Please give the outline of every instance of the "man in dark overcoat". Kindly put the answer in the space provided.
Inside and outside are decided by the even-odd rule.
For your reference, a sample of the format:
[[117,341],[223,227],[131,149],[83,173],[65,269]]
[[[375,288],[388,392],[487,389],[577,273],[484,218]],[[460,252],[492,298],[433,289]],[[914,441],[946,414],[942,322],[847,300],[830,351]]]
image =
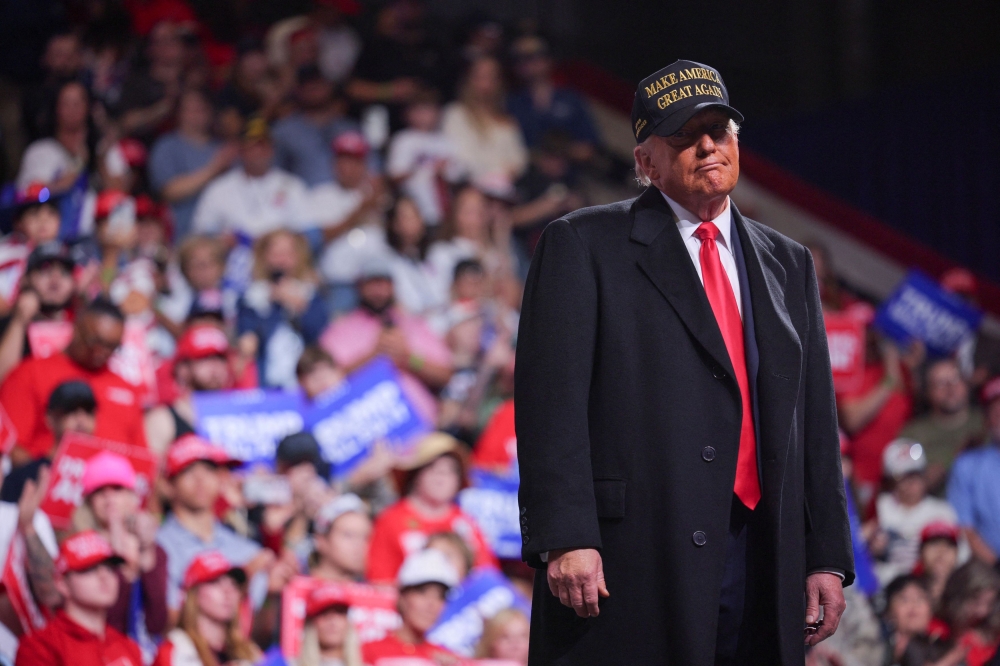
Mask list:
[[833,635],[845,606],[842,587],[854,581],[853,562],[839,452],[836,411],[823,316],[812,258],[803,246],[740,214],[730,197],[739,175],[738,130],[743,118],[731,105],[719,72],[705,65],[680,60],[645,79],[637,89],[632,118],[637,176],[648,186],[637,199],[579,210],[549,225],[541,238],[526,282],[518,342],[515,390],[523,559],[546,573],[535,577],[530,665],[802,665],[806,647]]

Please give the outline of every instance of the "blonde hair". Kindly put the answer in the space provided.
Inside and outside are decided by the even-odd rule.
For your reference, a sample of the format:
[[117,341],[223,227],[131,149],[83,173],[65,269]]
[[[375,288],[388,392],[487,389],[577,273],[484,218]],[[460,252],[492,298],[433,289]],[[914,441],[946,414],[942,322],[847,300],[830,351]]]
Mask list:
[[277,229],[265,234],[256,240],[253,247],[253,255],[254,259],[252,274],[254,280],[268,280],[270,276],[265,265],[265,254],[271,242],[281,236],[286,236],[292,239],[298,256],[295,267],[289,276],[301,281],[314,282],[318,281],[312,265],[310,248],[308,242],[304,236],[287,229]]
[[[203,666],[220,666],[213,651],[198,630],[197,621],[200,613],[197,600],[197,591],[200,586],[196,586],[187,592],[178,621],[178,627],[186,633],[194,645],[199,658]],[[232,659],[254,661],[258,660],[261,656],[261,652],[247,637],[243,636],[240,626],[239,613],[229,623],[226,633],[225,650]]]
[[[313,620],[307,621],[303,630],[300,654],[294,666],[321,666],[321,650],[318,633]],[[344,666],[363,666],[359,639],[352,625],[348,624],[343,645],[343,660]]]
[[[502,77],[502,68],[499,61],[495,57],[483,55],[475,58],[469,65],[461,84],[458,95],[458,100],[467,113],[472,126],[479,134],[485,134],[493,125],[509,123],[510,119],[504,108],[505,92]],[[486,99],[478,97],[471,84],[472,75],[477,66],[487,62],[492,63],[497,69],[500,82],[495,93]]]
[[487,619],[484,623],[484,629],[474,655],[477,659],[491,658],[491,653],[495,643],[499,638],[504,628],[512,621],[518,618],[528,622],[527,616],[520,610],[513,608],[506,608],[498,612],[491,618]]
[[177,253],[179,267],[186,280],[188,277],[188,266],[195,251],[199,249],[206,248],[212,252],[213,259],[220,264],[225,264],[227,254],[224,246],[217,238],[205,235],[194,235],[187,238],[181,243]]

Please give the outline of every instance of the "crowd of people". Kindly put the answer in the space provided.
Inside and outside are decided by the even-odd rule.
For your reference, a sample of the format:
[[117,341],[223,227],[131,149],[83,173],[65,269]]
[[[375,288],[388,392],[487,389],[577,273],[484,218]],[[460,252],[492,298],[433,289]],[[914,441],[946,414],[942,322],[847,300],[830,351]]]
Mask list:
[[[534,573],[516,558],[499,558],[482,527],[455,501],[476,470],[516,478],[512,394],[520,292],[535,243],[545,224],[588,203],[579,179],[599,161],[601,141],[582,97],[557,83],[549,47],[536,33],[475,16],[457,29],[437,23],[421,0],[390,0],[366,12],[355,0],[254,3],[254,8],[181,0],[69,3],[18,86],[20,117],[2,138],[9,184],[0,199],[0,389],[4,454],[0,531],[0,664],[241,664],[279,658],[300,666],[372,666],[399,656],[455,665],[472,658],[527,664],[528,617],[516,603],[486,613],[470,653],[460,655],[427,639],[458,590],[483,571],[497,572],[526,604]],[[1000,342],[982,333],[949,357],[931,359],[918,343],[901,349],[872,327],[873,306],[838,282],[823,246],[812,247],[826,310],[858,317],[868,327],[864,381],[838,395],[844,473],[854,518],[858,574],[839,633],[809,653],[813,666],[1000,664],[1000,573]],[[381,357],[393,364],[403,393],[429,428],[403,451],[380,441],[350,474],[336,475],[308,430],[281,438],[266,472],[248,468],[200,429],[194,395],[260,388],[298,391],[310,402],[336,391],[351,375]],[[43,510],[59,474],[52,461],[61,444],[72,438],[145,448],[157,471],[152,479],[111,444],[85,462],[71,520],[57,525]],[[393,590],[392,621],[375,635],[358,625],[359,589]],[[295,654],[283,656],[288,621],[281,597],[305,577],[311,582],[302,597]],[[974,302],[976,285],[969,273],[952,271],[942,286]]]

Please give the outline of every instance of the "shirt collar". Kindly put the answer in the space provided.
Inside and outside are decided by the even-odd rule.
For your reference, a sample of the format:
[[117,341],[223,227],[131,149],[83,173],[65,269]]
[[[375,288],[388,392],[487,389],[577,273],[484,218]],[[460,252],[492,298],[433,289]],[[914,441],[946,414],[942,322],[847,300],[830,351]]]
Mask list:
[[[703,220],[686,209],[661,191],[662,195],[677,218],[678,228],[685,243],[689,240]],[[730,239],[732,225],[731,216],[731,208],[728,196],[725,208],[717,217],[711,220],[719,230],[720,234],[717,240],[721,240],[724,247],[732,251]]]

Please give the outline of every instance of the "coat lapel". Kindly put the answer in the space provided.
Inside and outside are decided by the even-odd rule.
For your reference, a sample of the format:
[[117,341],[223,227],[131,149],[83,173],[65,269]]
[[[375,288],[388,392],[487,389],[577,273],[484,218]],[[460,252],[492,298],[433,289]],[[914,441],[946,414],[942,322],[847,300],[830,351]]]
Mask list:
[[725,371],[730,378],[734,377],[732,365],[721,332],[679,231],[672,211],[660,192],[654,187],[648,187],[632,206],[633,222],[631,240],[647,246],[638,261],[638,265],[675,310],[690,333],[698,342]]

